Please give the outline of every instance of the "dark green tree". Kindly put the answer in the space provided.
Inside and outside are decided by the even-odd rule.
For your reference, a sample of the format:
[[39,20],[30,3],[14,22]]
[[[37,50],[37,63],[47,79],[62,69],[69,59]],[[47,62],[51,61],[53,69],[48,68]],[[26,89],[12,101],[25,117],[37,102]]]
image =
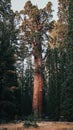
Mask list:
[[27,116],[31,114],[32,114],[32,100],[33,96],[32,98],[33,92],[33,69],[31,59],[29,56],[27,59],[27,63],[25,64],[24,65],[25,68],[22,81],[21,94],[21,102],[22,106],[21,110],[22,112],[22,116]]
[[59,57],[58,53],[59,55],[59,51],[57,47],[54,47],[53,49],[49,46],[47,50],[46,57],[45,62],[46,60],[45,67],[46,77],[47,83],[47,87],[46,91],[47,95],[46,99],[47,103],[46,111],[47,109],[46,114],[47,115],[48,113],[48,118],[51,120],[58,120],[60,112],[60,86],[59,81],[60,83],[59,74]]
[[[17,85],[18,85],[17,80],[16,70],[15,66],[15,62],[16,62],[14,57],[15,49],[14,45],[16,42],[16,36],[14,26],[14,15],[12,10],[11,9],[11,2],[10,0],[6,0],[2,1],[2,0],[0,2],[0,105],[1,117],[3,118],[7,117],[5,118],[11,119],[15,116],[14,115],[16,112],[15,98],[14,91],[16,91]],[[5,116],[4,114],[5,112]]]
[[68,6],[68,28],[66,40],[66,53],[67,51],[66,56],[66,65],[65,69],[66,75],[65,79],[62,85],[61,98],[61,114],[65,117],[63,118],[69,121],[73,121],[73,113],[72,115],[73,109],[73,101],[72,103],[73,99],[73,36],[72,38],[73,32],[73,23],[72,25],[73,21],[73,4],[72,0],[69,0],[68,3],[67,8]]

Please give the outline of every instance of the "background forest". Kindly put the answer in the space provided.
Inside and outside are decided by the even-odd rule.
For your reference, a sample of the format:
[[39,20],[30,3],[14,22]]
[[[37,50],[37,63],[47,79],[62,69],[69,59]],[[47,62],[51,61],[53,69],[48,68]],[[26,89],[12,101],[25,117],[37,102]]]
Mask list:
[[48,2],[46,6],[42,9],[38,9],[38,7],[32,4],[30,0],[26,2],[23,9],[19,12],[18,11],[14,12],[11,8],[11,0],[0,0],[0,122],[7,122],[15,120],[24,120],[33,115],[37,116],[37,118],[42,118],[43,120],[54,121],[73,121],[73,0],[58,0],[58,19],[56,22],[53,18],[52,2]]

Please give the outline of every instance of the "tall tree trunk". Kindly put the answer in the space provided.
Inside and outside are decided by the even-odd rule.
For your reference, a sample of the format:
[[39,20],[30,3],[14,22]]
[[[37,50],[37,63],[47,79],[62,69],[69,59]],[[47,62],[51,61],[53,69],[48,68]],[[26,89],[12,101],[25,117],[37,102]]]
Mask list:
[[34,81],[33,96],[33,110],[35,115],[36,113],[38,117],[38,115],[41,116],[42,112],[42,56],[41,52],[42,54],[41,49],[41,44],[36,44],[36,47],[35,44],[33,44],[34,48],[33,47],[34,51]]

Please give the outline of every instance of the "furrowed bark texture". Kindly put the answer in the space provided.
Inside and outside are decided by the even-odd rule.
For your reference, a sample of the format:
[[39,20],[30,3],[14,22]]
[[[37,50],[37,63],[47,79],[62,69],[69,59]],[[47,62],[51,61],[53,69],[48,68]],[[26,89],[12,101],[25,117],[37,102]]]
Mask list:
[[33,109],[34,113],[35,113],[41,116],[42,112],[42,59],[41,48],[41,44],[37,44],[36,46],[37,50],[37,52],[34,47],[34,82],[33,95]]

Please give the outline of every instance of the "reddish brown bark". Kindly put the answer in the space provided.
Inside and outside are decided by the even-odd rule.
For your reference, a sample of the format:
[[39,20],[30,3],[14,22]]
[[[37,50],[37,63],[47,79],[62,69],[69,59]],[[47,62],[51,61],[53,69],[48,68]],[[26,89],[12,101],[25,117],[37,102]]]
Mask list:
[[35,50],[34,55],[34,82],[33,95],[33,111],[38,113],[40,116],[42,113],[42,60],[41,51],[39,51],[39,48],[42,48],[40,47],[41,45],[38,46],[37,44],[37,54]]

